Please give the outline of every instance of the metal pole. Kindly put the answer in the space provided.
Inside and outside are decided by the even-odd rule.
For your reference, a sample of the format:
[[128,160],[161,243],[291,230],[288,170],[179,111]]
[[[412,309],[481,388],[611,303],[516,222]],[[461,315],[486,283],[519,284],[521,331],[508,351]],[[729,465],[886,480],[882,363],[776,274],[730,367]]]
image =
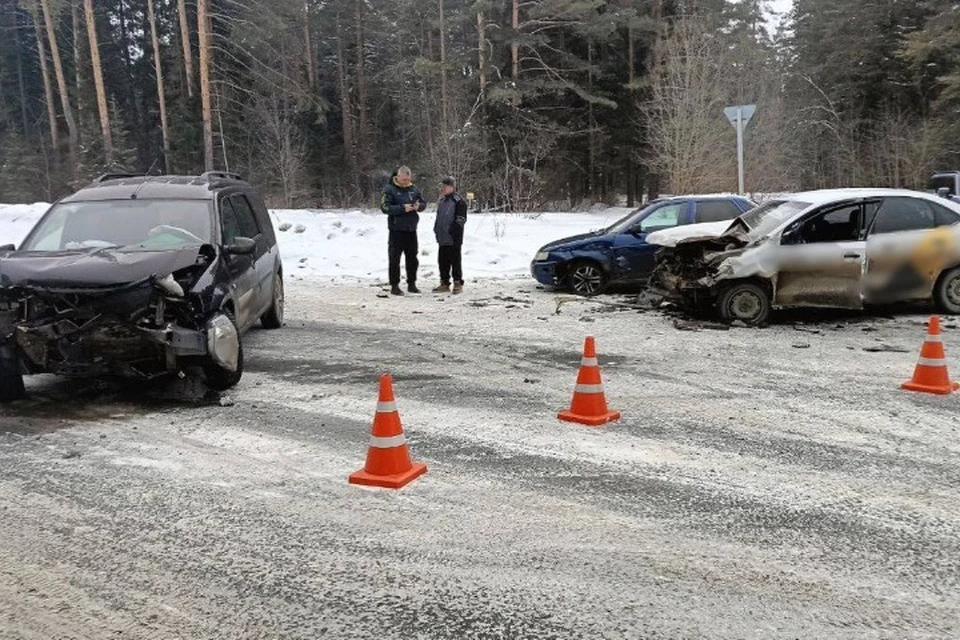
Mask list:
[[745,190],[744,165],[744,160],[743,117],[742,108],[737,108],[737,124],[736,128],[737,136],[737,149],[738,171],[738,194],[743,195]]

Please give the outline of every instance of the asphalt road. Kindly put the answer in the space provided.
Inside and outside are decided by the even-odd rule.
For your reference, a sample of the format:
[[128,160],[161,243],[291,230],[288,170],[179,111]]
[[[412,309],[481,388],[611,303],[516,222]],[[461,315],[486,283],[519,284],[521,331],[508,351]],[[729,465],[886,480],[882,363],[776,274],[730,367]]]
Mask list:
[[[149,390],[112,383],[30,379],[31,400],[0,409],[0,639],[121,638],[542,639],[603,638],[947,638],[960,636],[960,395],[942,398],[900,392],[898,385],[910,376],[924,332],[923,316],[784,318],[773,328],[722,331],[682,324],[663,314],[575,301],[556,310],[555,297],[522,283],[472,285],[463,297],[383,299],[368,285],[291,284],[288,326],[277,332],[254,331],[247,337],[247,372],[238,390],[219,399],[184,381]],[[346,476],[363,465],[380,372],[393,372],[398,403],[415,459],[428,463],[429,473],[398,493],[348,486]],[[583,335],[596,335],[610,406],[623,412],[622,422],[595,430],[559,423],[554,416],[570,402]],[[956,374],[960,372],[960,329],[948,321],[945,340]]]

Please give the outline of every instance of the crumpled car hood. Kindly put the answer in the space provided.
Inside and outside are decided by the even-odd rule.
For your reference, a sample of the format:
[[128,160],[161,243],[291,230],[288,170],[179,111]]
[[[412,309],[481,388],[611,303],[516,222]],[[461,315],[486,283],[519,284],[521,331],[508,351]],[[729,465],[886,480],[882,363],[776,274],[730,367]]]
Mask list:
[[22,286],[49,287],[91,287],[121,285],[142,281],[152,276],[163,277],[176,271],[196,264],[200,246],[155,251],[143,250],[103,249],[79,251],[45,252],[11,252],[0,255],[0,287]]
[[645,240],[650,244],[666,247],[675,247],[679,244],[715,239],[723,236],[734,227],[739,228],[740,224],[736,219],[716,222],[685,225],[650,233]]

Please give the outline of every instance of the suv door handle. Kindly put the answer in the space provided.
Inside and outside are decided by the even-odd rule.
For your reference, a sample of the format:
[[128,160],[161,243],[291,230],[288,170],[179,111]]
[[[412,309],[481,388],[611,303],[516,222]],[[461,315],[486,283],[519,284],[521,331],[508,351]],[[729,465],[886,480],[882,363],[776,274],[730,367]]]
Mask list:
[[842,257],[845,259],[859,259],[862,257],[861,254],[853,253],[847,253]]

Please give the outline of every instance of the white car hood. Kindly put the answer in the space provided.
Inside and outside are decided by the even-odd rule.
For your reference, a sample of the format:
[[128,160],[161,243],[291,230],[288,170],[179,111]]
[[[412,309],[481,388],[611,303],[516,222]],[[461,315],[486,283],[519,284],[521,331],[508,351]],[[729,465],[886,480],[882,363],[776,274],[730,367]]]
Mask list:
[[651,233],[646,238],[646,243],[666,247],[674,247],[682,243],[713,239],[723,236],[734,224],[735,220],[684,225]]

